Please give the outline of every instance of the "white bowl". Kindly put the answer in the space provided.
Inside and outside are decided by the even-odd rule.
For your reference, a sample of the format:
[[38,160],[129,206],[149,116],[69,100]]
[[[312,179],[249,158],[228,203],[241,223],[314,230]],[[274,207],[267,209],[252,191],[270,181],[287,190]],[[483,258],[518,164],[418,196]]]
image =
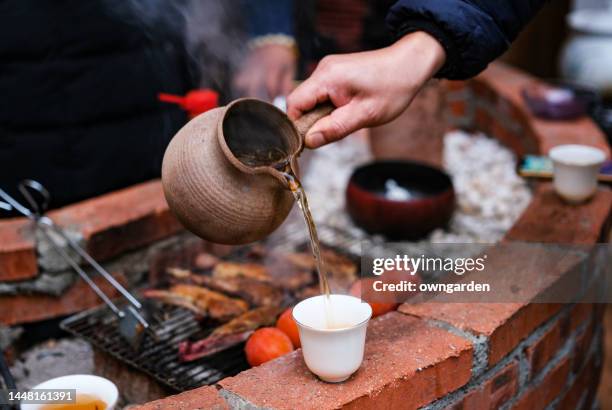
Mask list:
[[307,299],[297,304],[293,309],[293,315],[298,327],[304,360],[308,368],[322,380],[328,382],[341,382],[349,378],[360,366],[363,360],[367,325],[372,314],[370,305],[353,296],[341,295],[330,295],[331,329],[327,324],[325,309],[325,296],[318,296]]
[[[33,387],[33,389],[76,389],[77,394],[89,394],[94,396],[105,402],[107,406],[105,410],[113,410],[117,403],[118,399],[118,390],[114,383],[102,377],[91,375],[69,375],[51,379]],[[49,405],[47,404],[21,404],[21,410],[39,410]]]
[[579,203],[588,199],[596,192],[597,186],[597,177],[600,169],[606,158],[605,152],[597,148],[584,145],[569,144],[554,147],[550,150],[549,155],[553,163],[553,182],[556,192],[569,203]]

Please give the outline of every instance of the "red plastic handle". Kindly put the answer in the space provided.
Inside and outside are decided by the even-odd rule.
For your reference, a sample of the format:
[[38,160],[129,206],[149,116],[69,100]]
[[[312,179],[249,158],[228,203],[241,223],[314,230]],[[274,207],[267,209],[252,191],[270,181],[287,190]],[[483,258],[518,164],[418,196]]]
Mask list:
[[217,92],[209,89],[199,89],[190,91],[184,96],[185,97],[172,94],[164,93],[159,93],[158,98],[160,101],[170,103],[177,104],[186,111],[187,111],[190,117],[194,117],[218,106],[218,100],[219,96]]

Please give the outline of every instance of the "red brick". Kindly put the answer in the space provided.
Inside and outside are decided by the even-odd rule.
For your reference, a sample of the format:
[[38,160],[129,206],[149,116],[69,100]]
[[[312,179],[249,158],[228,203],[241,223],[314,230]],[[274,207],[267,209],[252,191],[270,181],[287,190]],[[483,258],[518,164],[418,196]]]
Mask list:
[[489,366],[493,365],[515,348],[518,343],[549,318],[559,311],[560,305],[550,304],[496,303],[431,303],[415,305],[404,304],[399,307],[399,311],[410,315],[442,321],[450,324],[458,328],[489,337]]
[[[458,328],[489,337],[489,365],[495,364],[534,330],[560,310],[561,304],[527,303],[548,293],[551,288],[557,290],[559,283],[565,283],[565,278],[570,275],[584,258],[581,254],[539,247],[501,244],[487,249],[486,270],[478,274],[478,282],[489,283],[495,291],[494,299],[503,302],[517,301],[512,303],[489,303],[492,299],[482,302],[478,295],[473,296],[474,303],[466,303],[470,296],[462,295],[442,295],[434,302],[404,304],[398,308],[400,312],[424,318],[442,321]],[[458,281],[470,281],[474,279],[465,276]]]
[[505,240],[551,243],[582,244],[592,244],[597,243],[602,233],[602,229],[605,225],[612,209],[612,191],[600,189],[590,201],[581,205],[568,205],[559,198],[555,192],[551,183],[540,183],[534,193],[533,199],[523,214],[506,235]]
[[600,323],[603,321],[606,314],[606,309],[611,305],[602,303],[597,303],[595,304],[594,305],[594,320],[596,323]]
[[604,360],[595,360],[595,364],[594,369],[592,373],[592,377],[591,381],[588,385],[587,390],[587,395],[584,403],[584,410],[592,409],[598,392],[599,385],[605,386],[605,383],[602,382]]
[[526,348],[526,355],[531,365],[531,378],[535,377],[555,355],[567,339],[569,335],[570,320],[569,316],[557,319],[559,320],[539,338]]
[[299,350],[273,361],[244,372],[235,377],[224,379],[219,383],[222,387],[261,407],[280,409],[309,408],[333,408],[342,407],[364,409],[396,408],[411,409],[420,407],[464,385],[471,378],[472,347],[466,340],[416,319],[405,316],[394,311],[372,321],[369,327],[364,361],[359,371],[347,381],[341,384],[330,384],[319,381],[306,367]]
[[518,392],[518,362],[512,362],[503,368],[478,388],[469,392],[463,399],[461,404],[454,407],[457,409],[498,409]]
[[[59,298],[46,295],[32,295],[0,296],[0,323],[8,326],[19,324],[32,322],[66,315],[81,311],[98,305],[103,303],[99,298],[83,280],[78,279],[76,283]],[[99,277],[93,279],[106,294],[112,298],[118,296],[118,292],[107,282]],[[127,280],[121,275],[114,275],[120,283],[125,284]]]
[[517,123],[522,126],[526,126],[526,116],[524,116],[522,111],[518,107],[514,105],[512,101],[506,98],[502,95],[503,96],[499,96],[495,105],[495,111],[498,117],[509,123]]
[[[572,385],[559,403],[558,410],[575,410],[579,409],[578,404],[584,393],[588,391],[589,387],[592,386],[596,379],[597,370],[595,364],[595,359],[593,356],[575,379]],[[581,408],[590,409],[591,399],[588,403],[584,403],[588,405]]]
[[574,350],[573,359],[572,371],[576,373],[584,366],[593,339],[594,329],[595,322],[592,322],[581,334],[576,337],[576,342]]
[[[87,249],[93,257],[101,261],[148,244],[177,233],[183,229],[169,209],[164,197],[160,180],[140,184],[81,202],[48,213],[58,225],[81,233],[85,240]],[[28,220],[24,218],[16,218],[0,221],[0,281],[23,280],[37,276],[37,262],[33,230]]]
[[546,154],[554,145],[571,143],[591,145],[602,149],[609,155],[610,151],[604,134],[591,119],[585,116],[573,121],[551,121],[535,117],[530,112],[521,94],[523,89],[538,80],[524,72],[502,63],[494,63],[473,81],[482,94],[489,96],[489,92],[483,91],[489,88],[491,92],[508,101],[525,119],[529,127],[533,130],[542,154]]
[[500,94],[495,91],[490,85],[488,81],[482,81],[479,77],[469,81],[469,86],[475,97],[479,100],[484,104],[488,105],[493,106],[497,104],[497,100]]
[[561,306],[556,304],[531,304],[526,306],[522,309],[508,321],[506,325],[498,329],[491,335],[490,342],[489,364],[491,365],[496,363],[514,348],[518,342],[522,339],[521,335],[527,335],[544,322],[559,311]]
[[31,222],[25,218],[11,218],[13,219],[0,220],[0,281],[14,281],[30,279],[36,276],[38,272],[34,236]]
[[474,119],[474,126],[479,130],[486,134],[492,135],[491,131],[493,126],[494,120],[487,110],[481,107],[477,106],[475,110]]
[[572,332],[578,328],[582,324],[588,321],[592,320],[591,315],[593,313],[595,304],[591,303],[577,303],[572,309],[570,313],[570,331]]
[[525,155],[527,152],[523,144],[522,138],[518,135],[512,131],[507,128],[501,121],[493,121],[490,126],[489,131],[490,135],[495,137],[501,143],[512,151],[519,158]]
[[537,410],[546,408],[561,392],[565,387],[568,377],[570,365],[569,359],[566,358],[551,370],[539,384],[530,388],[515,405],[512,409],[519,410]]
[[443,80],[442,83],[445,87],[446,86],[449,91],[456,92],[465,90],[468,84],[464,81],[459,81]]
[[593,146],[604,150],[609,157],[610,150],[602,136],[602,132],[592,120],[588,117],[584,117],[570,121],[552,121],[536,120],[532,121],[532,126],[537,135],[546,135],[546,138],[541,138],[541,144],[542,154],[547,154],[555,145],[570,144],[581,144]]
[[221,396],[219,396],[217,389],[211,386],[206,386],[145,404],[140,406],[130,407],[130,410],[205,410],[224,410],[230,408]]
[[181,225],[172,214],[165,200],[160,180],[156,180],[137,185],[74,204],[50,213],[50,215],[58,224],[81,232],[86,242],[86,248],[95,259],[106,260],[123,252],[143,246],[176,233],[183,229]]
[[455,100],[457,101],[452,101],[448,103],[450,111],[451,114],[456,117],[462,117],[466,116],[467,110],[466,105],[466,101],[464,100]]

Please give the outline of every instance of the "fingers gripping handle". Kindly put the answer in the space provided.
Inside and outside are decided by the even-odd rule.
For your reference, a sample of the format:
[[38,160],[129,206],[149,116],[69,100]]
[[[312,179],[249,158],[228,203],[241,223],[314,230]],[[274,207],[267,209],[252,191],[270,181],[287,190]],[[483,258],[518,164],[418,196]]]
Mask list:
[[329,101],[317,105],[311,110],[305,113],[298,119],[294,123],[302,141],[303,142],[306,134],[313,125],[320,119],[328,115],[337,108]]

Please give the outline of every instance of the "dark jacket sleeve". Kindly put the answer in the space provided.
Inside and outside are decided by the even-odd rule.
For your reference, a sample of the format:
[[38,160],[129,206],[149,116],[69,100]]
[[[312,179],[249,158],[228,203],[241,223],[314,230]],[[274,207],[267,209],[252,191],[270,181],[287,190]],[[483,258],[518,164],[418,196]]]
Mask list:
[[246,17],[248,34],[250,38],[271,34],[278,34],[293,35],[293,0],[241,0],[240,4]]
[[447,57],[445,64],[436,77],[454,79],[463,79],[471,77],[479,73],[493,60],[504,52],[522,29],[544,4],[546,0],[399,0],[392,6],[387,17],[387,24],[397,38],[414,31],[425,31],[437,39],[445,49]]

